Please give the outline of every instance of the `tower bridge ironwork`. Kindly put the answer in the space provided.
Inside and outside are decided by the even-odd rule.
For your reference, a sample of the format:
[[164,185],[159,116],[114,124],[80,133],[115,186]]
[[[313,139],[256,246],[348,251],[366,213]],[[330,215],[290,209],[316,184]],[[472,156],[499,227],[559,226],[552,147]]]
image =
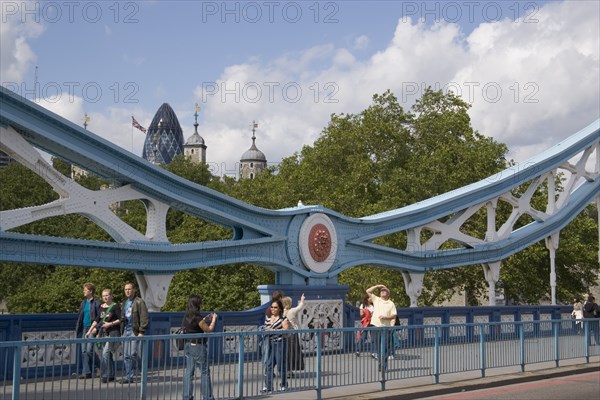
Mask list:
[[[0,211],[0,261],[83,266],[131,270],[136,273],[142,294],[152,309],[158,309],[164,304],[170,282],[175,272],[180,270],[243,262],[261,265],[278,273],[278,284],[319,285],[335,284],[339,273],[354,266],[366,264],[383,266],[402,271],[413,307],[421,290],[424,272],[482,263],[492,294],[498,278],[501,260],[543,239],[552,255],[558,246],[558,233],[591,202],[600,203],[600,119],[541,154],[481,181],[409,206],[361,218],[351,218],[319,205],[270,210],[250,205],[172,174],[2,87],[0,93],[0,149],[47,181],[59,195],[59,199],[44,205]],[[84,215],[105,230],[115,241],[107,242],[17,233],[10,230],[41,219],[66,214]],[[230,240],[173,244],[167,239],[166,218],[171,208],[232,229]],[[111,182],[113,187],[98,191],[89,190],[55,170],[35,148],[46,151]],[[147,209],[146,233],[139,232],[120,219],[110,208],[113,203],[140,199]],[[484,238],[472,236],[461,230],[466,221],[481,210],[487,215],[487,231]],[[405,250],[375,244],[376,238],[403,231],[408,239]],[[532,195],[541,188],[548,191],[546,210],[538,210],[531,203]],[[512,212],[506,220],[500,221],[495,211],[500,202],[510,205]],[[556,188],[555,179],[561,171],[568,177],[562,189]],[[517,223],[524,214],[534,221],[517,229]],[[511,192],[522,185],[530,185],[519,198]],[[554,298],[555,275],[552,267],[550,279]],[[452,249],[443,249],[442,245],[449,241],[455,243]]]

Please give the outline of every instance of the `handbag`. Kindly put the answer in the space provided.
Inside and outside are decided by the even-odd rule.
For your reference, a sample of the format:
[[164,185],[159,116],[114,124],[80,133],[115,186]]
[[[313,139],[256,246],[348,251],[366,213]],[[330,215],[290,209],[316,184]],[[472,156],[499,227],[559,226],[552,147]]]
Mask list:
[[[180,351],[184,350],[185,346],[185,339],[181,338],[176,338],[175,341],[175,345],[176,349]],[[182,335],[187,333],[186,329],[182,326],[173,334],[178,335]]]

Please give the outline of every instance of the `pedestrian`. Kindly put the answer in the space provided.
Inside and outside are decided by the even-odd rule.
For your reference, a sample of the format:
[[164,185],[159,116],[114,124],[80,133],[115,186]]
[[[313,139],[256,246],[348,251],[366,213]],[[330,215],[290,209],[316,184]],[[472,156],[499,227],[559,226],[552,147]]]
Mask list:
[[[145,303],[141,298],[136,296],[135,286],[131,283],[126,283],[124,286],[125,299],[122,305],[121,328],[122,336],[126,338],[137,337],[145,336],[149,326],[149,319],[147,307]],[[124,340],[124,355],[125,375],[119,382],[123,384],[134,382],[134,372],[138,367],[138,360],[139,340]]]
[[[376,327],[383,328],[378,330],[374,331],[376,350],[378,354],[379,362],[379,370],[383,372],[387,369],[388,356],[393,345],[392,338],[393,331],[385,328],[392,327],[395,323],[397,313],[395,305],[390,299],[390,291],[384,284],[378,284],[367,289],[367,293],[372,301],[374,309],[371,320],[371,324]],[[380,289],[380,296],[375,295],[374,292],[376,289]]]
[[[372,314],[374,309],[373,304],[369,295],[365,294],[363,301],[359,308],[360,309],[361,325],[364,328],[374,325],[371,324]],[[362,351],[364,351],[370,336],[368,331],[361,331],[357,332],[356,339],[356,356],[360,357]]]
[[[94,338],[96,335],[95,331],[96,321],[100,312],[100,303],[94,298],[95,290],[95,285],[89,282],[83,283],[83,299],[80,305],[76,327],[76,337],[89,338]],[[81,344],[81,352],[82,372],[79,378],[82,379],[91,378],[94,370],[95,359],[94,343],[88,342]]]
[[[304,362],[299,333],[291,332],[286,335],[286,349],[286,366],[287,372],[291,374],[294,371],[300,371],[304,370]],[[284,308],[283,316],[287,319],[292,330],[296,330],[300,329],[299,312],[305,307],[305,297],[303,293],[297,306],[292,308],[292,299],[289,297],[285,297],[281,300]]]
[[[263,335],[259,335],[257,341],[257,345],[260,350],[262,355],[263,375],[266,377],[269,354],[270,354],[270,342],[269,338]],[[276,301],[280,301],[286,294],[281,290],[277,290],[272,293],[272,298],[271,302]],[[265,314],[265,319],[264,324],[259,327],[259,329],[264,329],[271,316],[271,308],[267,307]]]
[[[599,324],[598,317],[600,317],[600,311],[593,295],[589,294],[586,301],[583,306],[583,317],[591,320],[586,321],[589,327],[590,333],[590,337],[593,334],[596,345],[600,345],[600,328]],[[588,338],[588,344],[591,345],[591,337]]]
[[583,317],[583,305],[580,300],[579,296],[575,296],[573,302],[573,309],[571,315],[572,317],[575,321],[575,329],[576,333],[578,333],[582,332],[582,321],[581,321]]
[[[121,311],[120,305],[114,302],[112,296],[112,289],[107,288],[102,291],[103,304],[100,307],[100,312],[97,327],[99,337],[120,337]],[[104,383],[115,380],[115,361],[117,354],[119,343],[115,341],[100,343],[102,351],[102,356],[100,372],[101,380]]]
[[[286,350],[286,342],[283,333],[276,333],[268,335],[265,339],[270,342],[265,375],[265,385],[262,390],[263,393],[273,392],[273,378],[275,364],[278,369],[278,374],[281,380],[279,390],[283,391],[287,390],[287,375],[285,358]],[[272,302],[270,307],[271,315],[265,323],[264,330],[268,332],[278,332],[290,329],[289,321],[283,315],[283,305],[280,299]]]
[[[201,396],[202,400],[214,400],[208,358],[208,338],[195,338],[193,339],[186,339],[185,350],[186,364],[186,368],[183,380],[183,400],[193,400],[194,396],[194,389],[195,373],[196,369],[200,369],[200,374]],[[192,294],[189,297],[186,309],[186,313],[183,319],[182,325],[185,329],[187,334],[209,333],[214,331],[216,322],[218,317],[216,313],[209,314],[203,317],[200,312],[202,301],[200,295]]]

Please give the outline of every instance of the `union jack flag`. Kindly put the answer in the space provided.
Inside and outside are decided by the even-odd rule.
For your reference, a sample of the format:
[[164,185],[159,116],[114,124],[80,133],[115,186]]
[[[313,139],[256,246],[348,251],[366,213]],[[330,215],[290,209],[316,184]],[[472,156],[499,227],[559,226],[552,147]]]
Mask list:
[[144,133],[148,132],[147,131],[146,127],[145,129],[132,115],[132,126],[138,129]]

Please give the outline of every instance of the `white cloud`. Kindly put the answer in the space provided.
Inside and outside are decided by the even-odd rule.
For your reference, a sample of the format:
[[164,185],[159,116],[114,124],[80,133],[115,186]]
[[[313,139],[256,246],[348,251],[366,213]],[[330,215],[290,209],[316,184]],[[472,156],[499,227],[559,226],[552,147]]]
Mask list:
[[25,80],[25,76],[36,57],[28,43],[28,40],[38,37],[45,29],[40,25],[28,20],[22,21],[18,12],[18,6],[16,2],[7,2],[1,1],[0,7],[0,81],[6,86],[11,83],[19,83]]
[[369,39],[366,35],[363,35],[356,37],[354,41],[354,49],[359,50],[363,50],[367,48],[369,44]]
[[[492,24],[484,24],[474,30],[467,40],[472,62],[458,71],[453,79],[458,82],[472,81],[478,83],[481,89],[487,84],[489,91],[475,90],[471,114],[474,126],[482,132],[508,144],[513,156],[521,161],[559,142],[600,116],[600,79],[599,60],[600,38],[598,21],[599,7],[598,2],[551,2],[536,13],[538,23],[517,23],[508,21]],[[501,88],[501,96],[495,96],[493,88]]]

